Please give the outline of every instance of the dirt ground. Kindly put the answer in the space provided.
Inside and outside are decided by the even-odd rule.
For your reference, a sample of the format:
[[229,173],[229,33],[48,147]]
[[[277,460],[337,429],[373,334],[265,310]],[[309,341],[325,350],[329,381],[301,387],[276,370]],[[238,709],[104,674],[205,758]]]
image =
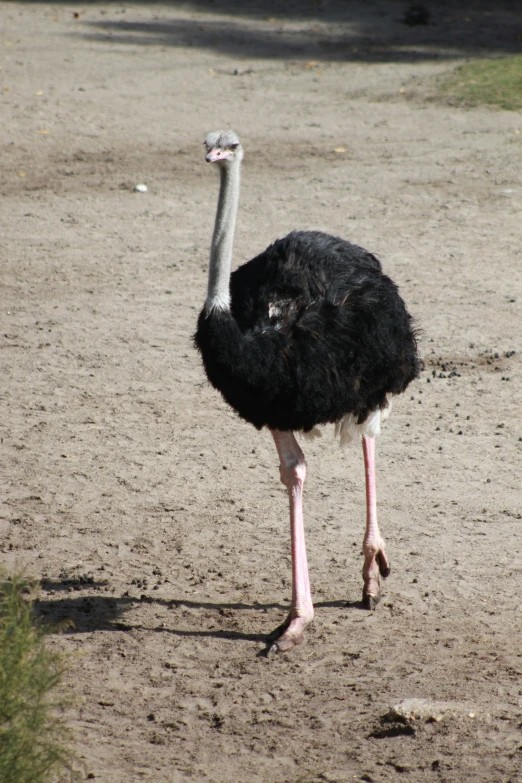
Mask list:
[[[522,115],[485,108],[470,110],[432,101],[438,78],[467,57],[521,52],[522,14],[518,2],[430,2],[431,25],[411,28],[401,22],[407,3],[379,0],[364,2],[225,3],[208,1],[189,3],[0,3],[2,287],[0,316],[3,492],[0,507],[1,565],[42,579],[39,613],[53,621],[71,619],[75,625],[51,643],[73,655],[66,685],[77,700],[69,715],[89,778],[104,783],[232,783],[291,783],[371,781],[510,783],[522,782],[522,550],[521,531]],[[293,228],[320,228],[363,245],[380,257],[422,328],[423,375],[396,404],[378,444],[379,514],[393,568],[376,613],[361,609],[364,484],[361,449],[340,450],[328,429],[321,440],[303,446],[308,459],[305,516],[316,618],[303,645],[287,656],[263,657],[265,634],[282,620],[291,595],[287,502],[271,437],[239,421],[207,383],[190,339],[206,292],[206,268],[218,189],[217,173],[205,165],[202,142],[208,131],[232,126],[242,137],[246,157],[234,260],[241,263]],[[404,718],[393,706],[414,698],[413,716]]]

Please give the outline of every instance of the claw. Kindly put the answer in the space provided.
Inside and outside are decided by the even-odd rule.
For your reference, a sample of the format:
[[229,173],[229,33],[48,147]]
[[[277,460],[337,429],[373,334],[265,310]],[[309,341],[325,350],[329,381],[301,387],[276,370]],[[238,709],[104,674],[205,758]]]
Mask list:
[[310,622],[313,616],[313,609],[310,617],[294,617],[291,613],[285,621],[277,627],[268,635],[266,640],[267,646],[267,655],[282,652],[287,652],[296,646],[300,645],[303,640],[303,632]]
[[275,642],[269,647],[268,652],[269,655],[279,653],[285,653],[291,650],[292,648],[301,644],[303,640],[302,633],[300,637],[295,636],[294,638],[282,637]]
[[280,638],[288,628],[290,624],[290,618],[287,618],[283,623],[278,626],[271,632],[267,635],[266,640],[267,644],[274,642]]
[[378,565],[380,574],[384,579],[388,578],[391,572],[391,568],[387,559],[383,552],[379,551],[376,556],[376,560]]

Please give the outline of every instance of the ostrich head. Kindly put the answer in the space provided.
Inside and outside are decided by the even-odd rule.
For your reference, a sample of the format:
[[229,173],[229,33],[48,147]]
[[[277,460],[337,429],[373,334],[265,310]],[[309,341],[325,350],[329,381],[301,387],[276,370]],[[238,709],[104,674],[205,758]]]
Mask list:
[[239,138],[233,130],[221,131],[212,132],[208,134],[204,142],[207,152],[205,160],[208,162],[215,162],[228,164],[234,161],[240,162],[243,157],[243,150],[240,143]]

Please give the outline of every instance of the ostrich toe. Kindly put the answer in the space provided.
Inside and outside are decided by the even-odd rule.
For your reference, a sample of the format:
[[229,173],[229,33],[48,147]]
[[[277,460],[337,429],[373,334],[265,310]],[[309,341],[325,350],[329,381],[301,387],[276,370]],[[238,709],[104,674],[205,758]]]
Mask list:
[[280,652],[288,652],[294,647],[301,644],[303,640],[303,632],[310,623],[313,616],[296,616],[292,610],[286,620],[267,636],[267,640],[268,654]]

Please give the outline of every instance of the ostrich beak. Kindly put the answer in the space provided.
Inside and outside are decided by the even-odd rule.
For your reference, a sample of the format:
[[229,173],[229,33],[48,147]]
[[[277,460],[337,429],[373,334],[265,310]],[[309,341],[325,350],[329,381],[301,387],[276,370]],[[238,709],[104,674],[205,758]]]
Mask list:
[[233,154],[232,150],[225,150],[218,148],[212,148],[208,153],[205,158],[206,162],[217,162],[225,159],[229,157]]

